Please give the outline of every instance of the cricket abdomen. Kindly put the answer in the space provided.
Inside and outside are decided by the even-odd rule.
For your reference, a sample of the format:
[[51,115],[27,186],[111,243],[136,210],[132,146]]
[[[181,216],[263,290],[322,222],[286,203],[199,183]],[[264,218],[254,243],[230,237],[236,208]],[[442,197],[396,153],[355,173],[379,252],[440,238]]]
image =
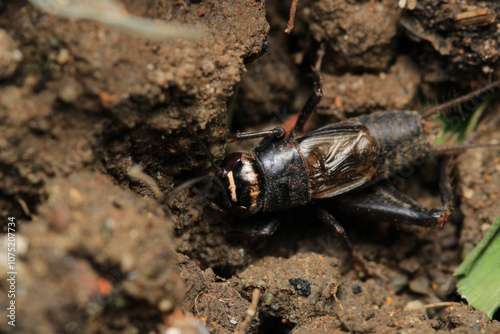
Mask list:
[[380,152],[378,169],[372,179],[371,184],[396,174],[411,165],[421,164],[428,155],[430,150],[429,134],[425,129],[425,122],[421,114],[415,111],[390,111],[361,116],[354,119],[369,128],[371,136],[376,138],[380,146]]

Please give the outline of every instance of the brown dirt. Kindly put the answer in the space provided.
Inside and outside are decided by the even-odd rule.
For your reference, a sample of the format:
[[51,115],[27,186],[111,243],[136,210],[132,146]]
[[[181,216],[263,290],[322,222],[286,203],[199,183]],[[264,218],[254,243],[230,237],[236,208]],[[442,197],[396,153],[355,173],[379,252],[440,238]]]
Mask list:
[[[500,6],[494,1],[451,1],[437,6],[435,1],[416,1],[416,8],[399,9],[398,1],[300,0],[295,28],[290,36],[284,34],[290,3],[277,1],[124,1],[128,12],[160,20],[199,24],[205,30],[203,39],[196,41],[154,42],[130,36],[97,23],[59,18],[38,11],[26,1],[0,2],[0,212],[5,232],[8,217],[17,217],[17,253],[16,331],[2,319],[1,332],[32,333],[159,333],[175,327],[186,333],[229,333],[241,329],[255,286],[262,291],[256,316],[250,323],[249,332],[413,332],[499,332],[500,323],[465,305],[456,293],[453,272],[467,252],[478,242],[499,213],[500,165],[498,149],[473,149],[460,156],[454,182],[460,210],[441,231],[360,221],[339,216],[360,255],[389,280],[366,276],[353,262],[341,242],[320,224],[312,221],[307,207],[282,213],[282,227],[268,240],[228,240],[225,236],[229,230],[239,230],[252,220],[242,220],[210,208],[202,184],[177,193],[170,193],[176,186],[203,174],[208,165],[192,134],[194,130],[217,158],[225,155],[225,144],[218,136],[227,129],[226,110],[230,104],[231,129],[267,128],[299,110],[311,90],[310,68],[320,40],[328,43],[322,74],[326,93],[316,122],[329,122],[356,114],[382,110],[417,108],[431,100],[446,100],[480,85],[498,73]],[[422,167],[399,186],[425,205],[439,205],[433,164]],[[150,181],[133,179],[128,174],[132,165],[139,165],[165,195],[164,200],[156,199]],[[6,265],[3,261],[0,273],[0,307],[5,310],[7,300]],[[499,142],[499,124],[484,130],[476,142]],[[499,106],[493,105],[488,112],[490,118],[500,114]],[[442,301],[455,302],[446,307],[425,307]],[[270,51],[261,57],[265,40],[270,39]]]

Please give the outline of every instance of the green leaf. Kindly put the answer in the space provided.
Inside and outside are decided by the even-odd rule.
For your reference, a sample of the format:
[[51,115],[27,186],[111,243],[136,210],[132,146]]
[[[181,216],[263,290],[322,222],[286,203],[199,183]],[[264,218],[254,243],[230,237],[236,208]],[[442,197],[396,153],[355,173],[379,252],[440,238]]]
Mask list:
[[470,136],[476,129],[482,116],[487,108],[491,105],[492,101],[500,97],[498,94],[493,94],[478,105],[474,111],[470,114],[461,110],[456,111],[450,119],[455,120],[455,116],[460,116],[462,122],[457,124],[456,120],[448,124],[447,119],[442,113],[435,118],[442,123],[442,129],[440,134],[434,144],[445,144],[460,143]]
[[456,270],[454,276],[459,277],[458,284],[458,291],[474,308],[482,310],[487,313],[491,320],[496,310],[500,307],[500,217],[498,217],[492,225],[482,240],[473,250]]

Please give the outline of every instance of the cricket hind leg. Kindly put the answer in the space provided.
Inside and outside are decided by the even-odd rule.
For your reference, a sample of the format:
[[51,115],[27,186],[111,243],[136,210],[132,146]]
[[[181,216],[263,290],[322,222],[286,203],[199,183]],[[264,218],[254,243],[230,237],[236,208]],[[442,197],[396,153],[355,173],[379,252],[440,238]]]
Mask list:
[[[383,221],[428,227],[438,228],[443,226],[448,220],[453,208],[453,199],[449,174],[449,157],[445,157],[440,171],[441,175],[440,181],[441,197],[443,207],[435,208],[426,208],[388,184],[380,183],[369,188],[358,191],[348,193],[335,197],[334,201],[339,209],[349,214],[363,218],[378,221]],[[326,210],[321,209],[321,219],[333,228],[336,234],[340,236],[348,247],[352,257],[361,265],[363,269],[368,275],[377,277],[386,280],[386,277],[372,270],[361,256],[356,253],[343,228]]]
[[439,183],[441,195],[442,207],[432,208],[428,208],[421,205],[406,195],[402,193],[389,184],[385,185],[383,181],[369,188],[341,195],[335,198],[336,202],[340,204],[339,208],[348,213],[366,219],[413,225],[425,227],[438,228],[442,227],[448,220],[453,209],[453,197],[450,178],[450,160],[449,156],[444,156],[440,170],[440,181]]

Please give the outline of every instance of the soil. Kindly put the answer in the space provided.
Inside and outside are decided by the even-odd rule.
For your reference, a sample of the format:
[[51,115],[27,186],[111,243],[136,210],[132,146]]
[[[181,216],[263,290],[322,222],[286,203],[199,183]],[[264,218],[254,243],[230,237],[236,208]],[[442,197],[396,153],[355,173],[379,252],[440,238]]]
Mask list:
[[[341,240],[314,218],[310,206],[279,213],[281,226],[273,236],[258,240],[227,238],[228,232],[242,230],[257,219],[241,219],[210,207],[203,183],[174,189],[205,174],[209,164],[193,133],[202,141],[217,160],[227,153],[222,133],[273,127],[300,110],[312,89],[311,70],[320,41],[327,45],[321,76],[326,93],[312,126],[380,110],[414,109],[458,96],[482,85],[498,75],[500,6],[496,1],[406,1],[300,0],[293,33],[284,34],[291,1],[129,0],[122,2],[129,13],[158,20],[199,26],[204,37],[198,40],[150,41],[92,21],[61,18],[40,11],[26,1],[0,2],[0,212],[3,233],[7,232],[8,217],[16,217],[16,328],[1,320],[1,333],[228,333],[232,332],[271,333],[378,332],[391,333],[468,332],[500,333],[500,323],[471,308],[458,295],[453,271],[500,214],[500,155],[495,147],[470,149],[455,158],[454,185],[457,210],[441,231],[371,222],[338,215],[357,251],[381,277],[367,275],[352,259]],[[400,182],[397,186],[426,206],[440,206],[435,163],[431,161]],[[486,123],[500,114],[500,104],[491,104],[476,142],[500,143],[500,122]],[[0,309],[8,308],[7,263],[3,261],[0,276]],[[255,317],[245,321],[255,287],[261,291]],[[446,114],[453,121],[473,112],[470,103],[458,115]],[[233,143],[229,149],[246,149],[251,143]]]

